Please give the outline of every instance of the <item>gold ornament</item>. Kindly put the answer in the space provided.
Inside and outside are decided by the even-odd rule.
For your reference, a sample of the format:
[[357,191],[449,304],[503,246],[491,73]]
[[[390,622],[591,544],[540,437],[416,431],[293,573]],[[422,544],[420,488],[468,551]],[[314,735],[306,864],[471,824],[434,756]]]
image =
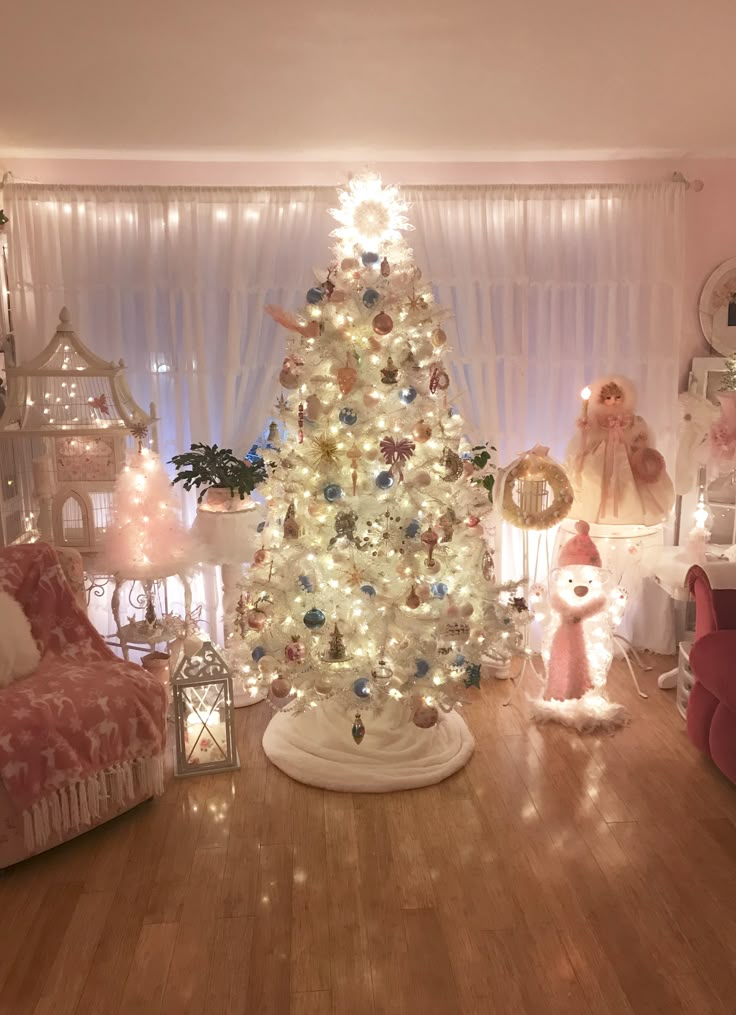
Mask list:
[[357,483],[358,473],[357,469],[359,460],[362,456],[362,453],[356,443],[354,442],[351,448],[349,448],[346,454],[351,463],[352,468],[351,475],[353,492],[353,496],[355,496],[357,491]]
[[386,366],[380,370],[382,383],[389,385],[397,384],[398,371],[390,354],[387,359]]
[[446,447],[443,452],[442,463],[445,469],[445,473],[442,478],[447,482],[455,481],[463,475],[463,465],[462,461],[458,455],[450,449]]
[[148,427],[146,423],[139,419],[136,419],[130,426],[129,430],[131,434],[137,441],[137,449],[139,453],[142,451],[143,443],[148,433]]
[[431,338],[432,345],[436,348],[441,348],[447,343],[447,336],[445,332],[441,327],[437,327],[433,332]]
[[321,467],[327,465],[336,465],[340,457],[338,449],[338,441],[333,437],[327,433],[323,432],[312,437],[309,442],[309,456],[314,466]]

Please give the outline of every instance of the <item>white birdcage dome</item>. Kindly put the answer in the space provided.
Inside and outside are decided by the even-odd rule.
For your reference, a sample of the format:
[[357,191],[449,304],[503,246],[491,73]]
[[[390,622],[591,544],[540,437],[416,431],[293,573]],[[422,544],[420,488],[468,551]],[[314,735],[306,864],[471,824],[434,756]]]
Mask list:
[[63,306],[55,334],[44,350],[28,362],[7,368],[7,391],[5,412],[0,417],[0,431],[11,431],[48,436],[72,431],[77,434],[124,433],[137,421],[149,426],[154,420],[154,412],[146,413],[135,401],[129,391],[125,377],[125,366],[122,360],[117,363],[105,361],[90,351],[81,341],[72,326],[69,310]]

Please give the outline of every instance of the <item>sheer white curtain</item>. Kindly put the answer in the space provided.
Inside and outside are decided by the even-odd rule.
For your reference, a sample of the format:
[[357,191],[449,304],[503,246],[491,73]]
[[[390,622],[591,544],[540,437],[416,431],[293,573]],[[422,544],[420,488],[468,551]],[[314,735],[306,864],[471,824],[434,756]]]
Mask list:
[[666,452],[671,452],[675,429],[683,263],[683,187],[676,184],[657,185],[601,186],[409,188],[418,262],[433,281],[438,300],[452,309],[456,321],[446,330],[453,345],[454,378],[467,420],[476,435],[497,442],[504,462],[538,442],[548,445],[560,457],[571,435],[582,387],[599,373],[615,369],[637,383],[640,409],[657,433]]
[[52,338],[61,305],[67,304],[80,338],[98,354],[111,359],[125,358],[131,390],[141,405],[155,400],[160,417],[160,446],[165,459],[196,440],[231,445],[238,451],[247,450],[263,428],[277,393],[276,373],[283,354],[284,334],[262,310],[265,303],[299,306],[312,279],[311,267],[325,262],[328,192],[311,189],[229,189],[90,187],[52,187],[11,182],[5,189],[5,206],[10,218],[10,288],[19,357],[27,360]]

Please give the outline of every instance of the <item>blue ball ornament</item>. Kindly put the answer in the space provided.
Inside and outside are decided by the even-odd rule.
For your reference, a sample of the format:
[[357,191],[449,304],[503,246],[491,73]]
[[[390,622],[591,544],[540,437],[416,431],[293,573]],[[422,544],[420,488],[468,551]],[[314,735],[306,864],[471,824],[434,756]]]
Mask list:
[[380,299],[380,294],[375,289],[369,288],[364,291],[362,297],[362,301],[367,308],[373,308]]
[[329,484],[324,487],[323,494],[326,501],[332,503],[340,499],[344,496],[344,491],[338,484]]
[[264,520],[259,523],[257,527],[257,532],[260,533],[265,529],[266,525],[266,521]]
[[418,519],[414,519],[406,526],[405,533],[409,538],[415,538],[419,534],[420,528],[420,523]]
[[376,594],[376,591],[374,587],[369,584],[365,584],[360,587],[360,591],[369,597],[373,598]]
[[306,627],[311,630],[319,629],[324,625],[326,618],[325,613],[321,610],[315,607],[313,607],[305,613],[303,620]]
[[430,665],[428,661],[422,658],[416,659],[416,673],[417,677],[421,678],[427,675],[430,669]]
[[352,688],[356,697],[363,699],[370,697],[371,692],[370,681],[366,678],[359,678],[353,683]]
[[322,302],[325,294],[323,289],[320,287],[313,287],[308,290],[306,297],[308,303],[315,305]]
[[436,582],[431,584],[430,590],[433,597],[440,599],[444,598],[448,591],[448,586],[443,582]]
[[312,580],[309,576],[303,574],[298,577],[299,584],[303,590],[309,593],[313,592],[314,588]]
[[366,266],[372,265],[378,263],[379,259],[379,255],[374,252],[367,251],[362,253],[361,258],[363,265]]
[[390,473],[386,470],[382,471],[376,476],[375,483],[378,488],[384,490],[390,489],[394,484],[394,480]]
[[413,402],[417,396],[417,391],[414,387],[411,386],[400,389],[399,394],[400,401],[405,404],[409,404]]
[[352,426],[357,422],[358,414],[354,408],[344,407],[339,411],[339,421],[343,424]]
[[256,646],[252,651],[251,655],[253,660],[257,662],[263,657],[266,653],[265,649],[261,646]]
[[457,655],[453,663],[454,667],[460,667],[464,666],[466,660],[463,655]]

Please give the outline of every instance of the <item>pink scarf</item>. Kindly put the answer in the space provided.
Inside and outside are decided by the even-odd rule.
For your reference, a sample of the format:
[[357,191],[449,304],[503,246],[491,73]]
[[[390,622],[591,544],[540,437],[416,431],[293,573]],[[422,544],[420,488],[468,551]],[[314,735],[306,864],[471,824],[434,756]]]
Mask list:
[[583,621],[606,608],[606,596],[599,595],[582,599],[579,604],[570,604],[553,592],[550,598],[550,603],[560,616],[560,624],[553,637],[547,667],[547,681],[543,699],[567,700],[580,698],[593,687],[586,651],[583,627]]

